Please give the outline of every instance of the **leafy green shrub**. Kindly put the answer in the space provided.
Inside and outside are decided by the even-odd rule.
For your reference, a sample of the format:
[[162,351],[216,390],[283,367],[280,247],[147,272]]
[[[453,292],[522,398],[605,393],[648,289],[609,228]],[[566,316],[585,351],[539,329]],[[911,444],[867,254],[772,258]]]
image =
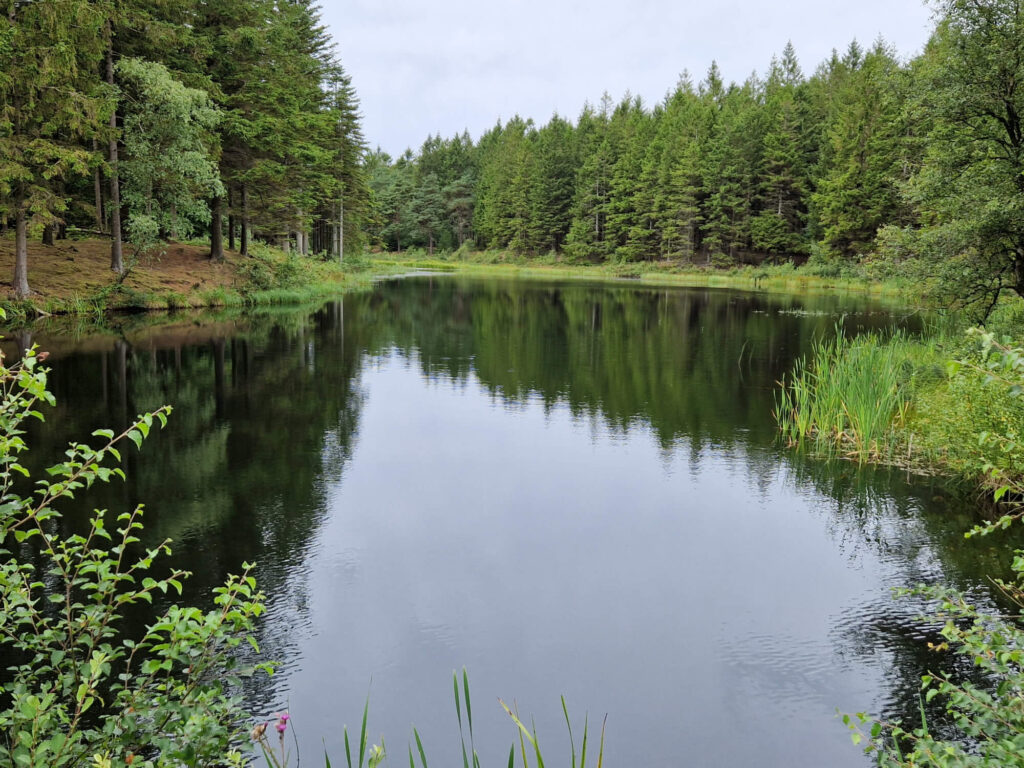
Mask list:
[[241,736],[240,700],[230,692],[237,671],[235,648],[248,638],[254,620],[263,610],[263,595],[257,591],[248,565],[215,591],[213,611],[175,605],[161,611],[140,637],[128,637],[121,622],[128,606],[153,602],[154,595],[180,592],[187,573],[173,570],[161,579],[148,576],[158,558],[169,552],[169,541],[148,549],[140,543],[143,507],[121,513],[112,521],[103,510],[92,512],[86,526],[61,524],[60,502],[97,483],[124,476],[117,463],[126,440],[140,446],[154,424],[165,425],[169,406],[141,416],[120,435],[104,429],[93,434],[101,447],[74,442],[25,496],[20,492],[28,471],[19,461],[28,448],[24,438],[26,420],[43,417],[36,409],[42,403],[54,404],[40,356],[30,350],[20,363],[8,366],[0,357],[0,652],[11,661],[0,686],[0,764],[29,768],[240,764],[241,756],[231,747]]
[[289,288],[297,286],[304,282],[304,272],[307,268],[302,264],[303,258],[296,254],[288,253],[286,257],[277,263],[275,273],[276,287],[283,288]]
[[355,254],[347,255],[341,265],[344,271],[349,272],[364,272],[373,268],[373,261],[364,253],[357,253]]
[[243,290],[251,291],[266,290],[276,287],[276,277],[274,268],[269,259],[261,254],[252,253],[249,258],[242,262],[238,270],[243,282]]
[[[920,586],[897,594],[923,596],[938,606],[936,612],[925,621],[941,623],[945,646],[968,658],[988,682],[980,685],[944,674],[927,674],[920,680],[923,700],[942,699],[958,733],[944,737],[932,732],[923,709],[920,724],[880,722],[863,713],[844,717],[856,743],[865,743],[865,751],[874,755],[879,765],[910,768],[965,766],[1024,766],[1024,629],[1020,622],[1020,613],[1024,608],[1024,553],[1017,551],[1012,564],[1014,581],[994,580],[1013,609],[1010,613],[995,614],[978,609],[962,592],[943,586]],[[986,468],[997,485],[996,500],[1004,500],[1004,513],[993,521],[974,527],[966,536],[985,535],[1024,519],[1024,491],[1017,435],[1001,433],[980,436],[981,443],[993,443],[1013,457],[1003,465],[989,464]],[[993,334],[975,330],[971,332],[983,348],[981,363],[966,361],[959,365],[984,375],[986,385],[1020,402],[1024,389],[1024,349],[997,341]]]

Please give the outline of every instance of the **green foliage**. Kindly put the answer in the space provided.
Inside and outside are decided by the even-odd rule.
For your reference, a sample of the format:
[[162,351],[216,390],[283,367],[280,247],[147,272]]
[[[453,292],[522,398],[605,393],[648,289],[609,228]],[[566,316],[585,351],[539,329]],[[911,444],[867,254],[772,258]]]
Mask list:
[[210,217],[206,199],[224,194],[215,163],[216,147],[215,131],[221,117],[205,92],[184,86],[162,64],[136,59],[124,59],[116,66],[122,89],[124,158],[119,165],[122,181],[122,200],[129,210],[128,233],[137,253],[153,246],[165,235],[179,240],[191,236],[200,224],[208,224]]
[[934,3],[942,18],[915,70],[913,107],[917,130],[925,136],[920,166],[905,186],[905,196],[918,210],[919,224],[906,228],[895,243],[920,258],[920,273],[937,276],[938,288],[949,302],[976,307],[984,320],[1005,289],[1024,296],[1024,142],[1024,96],[1018,86],[1024,74],[1024,8],[1009,0],[944,0]]
[[273,289],[288,289],[302,284],[304,275],[303,258],[293,254],[282,254],[266,247],[257,246],[252,249],[249,257],[240,265],[239,274],[243,281],[240,290],[244,293],[254,291],[265,291]]
[[[1024,517],[1024,426],[1024,349],[975,328],[958,344],[938,330],[928,344],[898,335],[884,342],[874,337],[818,343],[810,363],[801,361],[779,395],[776,413],[785,434],[793,443],[807,438],[841,448],[856,456],[900,463],[916,436],[932,459],[988,479],[1000,514],[966,533],[969,538],[1009,527]],[[994,581],[1013,610],[1007,615],[981,611],[963,594],[946,586],[920,586],[896,594],[927,599],[934,609],[922,620],[939,624],[944,641],[937,650],[952,650],[967,657],[982,674],[979,682],[963,681],[949,674],[930,673],[921,679],[922,712],[920,723],[881,722],[863,713],[843,716],[856,744],[864,743],[879,765],[945,768],[952,766],[1024,766],[1024,711],[1020,705],[1024,682],[1024,632],[1018,614],[1024,606],[1024,553],[1017,553],[1013,562],[1014,582]],[[944,702],[955,731],[937,730],[926,721],[923,704],[937,698]]]
[[900,334],[884,343],[874,334],[849,340],[838,327],[834,338],[817,342],[809,359],[803,358],[797,361],[789,380],[777,392],[776,417],[787,439],[795,445],[811,439],[818,448],[833,448],[862,462],[891,455],[895,430],[905,417],[908,406],[907,394],[900,381],[900,362],[905,356],[906,337]]
[[835,69],[835,99],[829,115],[826,144],[822,147],[827,166],[810,201],[822,233],[822,244],[834,255],[853,260],[869,251],[881,226],[899,221],[899,197],[896,183],[903,159],[902,91],[901,70],[894,51],[879,42],[865,54],[853,47]]
[[62,520],[60,502],[124,474],[117,465],[126,441],[140,447],[152,428],[165,425],[169,406],[141,416],[119,435],[108,429],[94,432],[99,448],[85,443],[70,443],[61,461],[27,487],[28,471],[24,465],[26,421],[43,418],[38,405],[53,404],[40,356],[31,349],[18,365],[0,365],[0,647],[10,662],[0,693],[4,696],[0,727],[9,736],[0,743],[0,762],[18,766],[129,765],[156,766],[239,763],[240,757],[232,748],[240,732],[240,702],[230,689],[240,673],[235,648],[250,638],[253,620],[263,611],[263,599],[247,566],[216,590],[211,612],[174,604],[160,609],[140,637],[122,632],[122,615],[133,606],[180,594],[187,573],[173,570],[159,579],[149,575],[161,557],[170,552],[168,541],[148,549],[140,543],[143,512],[141,506],[111,518],[105,510],[96,510],[87,521]]
[[[920,339],[899,334],[883,339],[872,335],[818,343],[809,360],[800,361],[777,396],[775,413],[786,440],[795,444],[807,442],[818,451],[843,453],[855,458],[906,466],[925,473],[942,472],[972,483],[995,487],[1006,478],[1024,478],[1024,450],[1015,438],[1024,433],[1024,410],[1007,387],[990,386],[991,351],[974,333],[965,335],[956,321],[928,329]],[[866,429],[872,437],[862,437]],[[999,349],[1010,350],[1005,343]]]
[[[1024,553],[1017,552],[1012,563],[1015,581],[995,580],[1012,612],[995,614],[978,609],[964,594],[943,586],[920,586],[897,594],[923,596],[937,607],[928,620],[942,623],[943,648],[951,648],[970,659],[984,674],[984,684],[959,680],[947,674],[928,674],[921,678],[921,695],[924,701],[943,700],[957,732],[953,735],[936,733],[922,713],[920,724],[878,722],[864,714],[843,717],[853,732],[854,743],[864,742],[866,751],[875,755],[879,765],[945,768],[949,766],[1024,766],[1024,708],[1020,705],[1024,684],[1024,631],[1018,618],[1024,606]],[[999,343],[991,333],[973,331],[983,348],[982,363],[957,363],[984,374],[987,385],[1018,401],[1024,393],[1024,349]],[[1014,476],[997,466],[988,467],[999,484],[994,496],[1008,505],[1003,515],[970,531],[967,536],[984,535],[1010,526],[1024,515],[1024,483],[1019,476],[1020,460],[1016,434],[980,435],[981,442],[993,441],[1013,456]]]

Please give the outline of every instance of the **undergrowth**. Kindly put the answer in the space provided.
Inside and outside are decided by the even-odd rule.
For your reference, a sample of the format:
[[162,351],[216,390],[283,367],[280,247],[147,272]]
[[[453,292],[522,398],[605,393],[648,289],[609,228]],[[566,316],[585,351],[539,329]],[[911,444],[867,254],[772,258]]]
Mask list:
[[[993,468],[1016,477],[1024,477],[1024,447],[1017,448],[1016,436],[1024,434],[1024,405],[1006,388],[992,387],[984,366],[988,355],[981,335],[964,333],[964,322],[958,317],[934,319],[922,334],[865,335],[850,339],[837,330],[836,337],[817,341],[808,357],[801,359],[777,391],[775,414],[785,441],[817,453],[905,467],[918,472],[945,475],[986,485]],[[1017,330],[1022,302],[1008,305],[991,322],[990,329]],[[1005,435],[1009,438],[998,446],[986,438],[990,435]],[[1004,333],[1000,337],[1008,346],[1013,339]]]

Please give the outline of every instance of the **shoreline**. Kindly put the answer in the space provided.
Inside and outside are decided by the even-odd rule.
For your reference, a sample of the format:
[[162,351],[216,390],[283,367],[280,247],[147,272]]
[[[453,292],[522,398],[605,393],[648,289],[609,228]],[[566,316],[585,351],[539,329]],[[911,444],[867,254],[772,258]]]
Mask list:
[[611,265],[605,264],[585,265],[564,263],[539,257],[535,259],[508,256],[501,252],[475,252],[469,259],[386,253],[371,253],[368,258],[374,266],[398,266],[408,269],[419,269],[470,275],[560,279],[586,279],[621,282],[635,285],[733,289],[798,294],[832,294],[855,293],[878,298],[909,300],[921,304],[921,297],[912,295],[911,286],[893,281],[874,280],[862,277],[825,277],[803,271],[805,267],[781,266],[748,266],[726,269],[662,262],[641,262]]

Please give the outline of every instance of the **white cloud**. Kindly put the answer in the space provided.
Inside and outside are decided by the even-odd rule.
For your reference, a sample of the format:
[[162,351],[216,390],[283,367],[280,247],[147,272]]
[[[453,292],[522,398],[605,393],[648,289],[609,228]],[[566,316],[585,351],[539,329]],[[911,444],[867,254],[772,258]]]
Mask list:
[[630,3],[568,0],[524,0],[490,3],[456,0],[437,2],[347,0],[324,3],[323,17],[338,44],[341,58],[361,99],[367,141],[397,155],[408,146],[415,148],[432,132],[448,136],[467,128],[475,138],[496,122],[517,113],[543,124],[554,111],[575,118],[585,101],[596,102],[606,89],[617,100],[627,89],[652,104],[662,98],[685,68],[699,81],[714,58],[728,80],[743,80],[753,71],[764,72],[772,56],[792,39],[805,72],[809,73],[835,48],[843,50],[853,37],[868,45],[881,34],[906,57],[919,52],[931,28],[929,9],[915,0],[802,0],[780,3],[739,0],[723,3],[634,0]]

